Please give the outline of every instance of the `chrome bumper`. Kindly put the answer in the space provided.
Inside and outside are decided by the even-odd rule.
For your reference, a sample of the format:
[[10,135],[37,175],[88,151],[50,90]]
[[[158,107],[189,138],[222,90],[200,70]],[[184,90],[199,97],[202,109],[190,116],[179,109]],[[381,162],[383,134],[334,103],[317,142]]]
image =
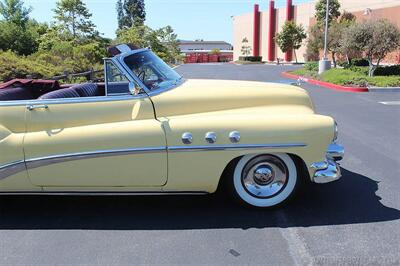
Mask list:
[[313,177],[313,181],[319,184],[332,182],[338,180],[341,176],[341,172],[339,164],[337,162],[343,159],[344,155],[344,147],[336,143],[333,143],[328,146],[328,148],[325,161],[313,163],[310,167],[316,170]]

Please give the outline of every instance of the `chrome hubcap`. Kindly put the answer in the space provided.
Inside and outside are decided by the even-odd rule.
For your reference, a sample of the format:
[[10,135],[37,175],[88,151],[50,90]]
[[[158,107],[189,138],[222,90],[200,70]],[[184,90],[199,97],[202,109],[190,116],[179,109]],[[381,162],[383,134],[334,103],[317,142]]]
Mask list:
[[248,163],[244,169],[242,176],[242,183],[247,192],[253,196],[260,198],[269,198],[274,196],[278,194],[283,190],[287,183],[288,179],[288,172],[286,167],[283,161],[276,157],[267,155],[255,158]]
[[271,182],[273,181],[274,175],[272,168],[268,165],[264,165],[264,164],[257,167],[253,174],[254,175],[253,177],[255,182],[260,185],[267,185]]

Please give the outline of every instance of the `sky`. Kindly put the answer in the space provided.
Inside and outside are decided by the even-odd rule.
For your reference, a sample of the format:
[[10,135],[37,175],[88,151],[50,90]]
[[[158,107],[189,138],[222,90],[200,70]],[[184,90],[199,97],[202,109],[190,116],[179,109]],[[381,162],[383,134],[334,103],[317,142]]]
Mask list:
[[[145,23],[152,28],[160,28],[168,25],[172,26],[177,34],[179,39],[188,40],[202,39],[216,41],[226,41],[231,43],[233,38],[232,20],[231,16],[251,12],[255,3],[259,4],[261,10],[267,10],[269,1],[267,0],[180,0],[145,0],[147,16]],[[83,0],[93,15],[93,22],[97,25],[99,32],[103,33],[105,37],[114,38],[117,25],[116,0]],[[30,16],[40,22],[50,22],[54,19],[52,11],[55,7],[56,0],[24,0],[25,4],[34,8]],[[275,6],[285,6],[286,0],[275,0]],[[309,2],[311,0],[293,0],[294,4],[305,2]]]

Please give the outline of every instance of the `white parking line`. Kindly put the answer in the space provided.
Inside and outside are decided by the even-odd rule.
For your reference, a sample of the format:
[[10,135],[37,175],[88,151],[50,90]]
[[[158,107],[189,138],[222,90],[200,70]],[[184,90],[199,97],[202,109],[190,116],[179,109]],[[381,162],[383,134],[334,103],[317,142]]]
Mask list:
[[378,102],[385,105],[400,105],[400,101],[390,101],[386,102]]

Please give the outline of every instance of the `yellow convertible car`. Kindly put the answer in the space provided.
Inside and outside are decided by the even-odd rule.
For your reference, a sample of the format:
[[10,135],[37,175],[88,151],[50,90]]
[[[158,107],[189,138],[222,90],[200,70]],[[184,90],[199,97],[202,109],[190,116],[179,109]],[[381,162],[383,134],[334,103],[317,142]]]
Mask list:
[[315,114],[309,95],[301,88],[288,85],[241,81],[184,79],[148,49],[136,49],[126,45],[119,45],[114,50],[113,57],[105,59],[105,82],[100,84],[90,83],[79,85],[62,86],[52,81],[28,80],[17,80],[0,85],[0,195],[20,194],[87,195],[207,194],[216,192],[217,188],[228,189],[236,199],[249,206],[267,208],[283,204],[291,198],[302,181],[307,180],[317,183],[326,183],[339,179],[341,175],[337,161],[341,160],[344,154],[343,147],[336,143],[338,133],[336,122],[330,117]]

